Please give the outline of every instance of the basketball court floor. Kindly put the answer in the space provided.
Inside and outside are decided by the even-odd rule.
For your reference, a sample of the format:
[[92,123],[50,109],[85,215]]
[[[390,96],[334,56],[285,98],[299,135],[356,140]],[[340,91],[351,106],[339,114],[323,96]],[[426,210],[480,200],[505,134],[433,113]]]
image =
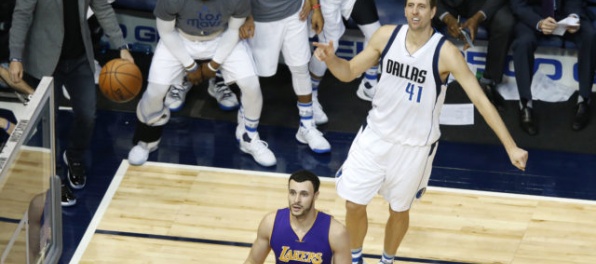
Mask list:
[[[244,260],[255,237],[258,222],[265,213],[286,206],[286,178],[290,172],[303,168],[311,170],[325,179],[317,207],[343,222],[345,218],[344,204],[335,193],[332,179],[346,155],[354,134],[325,131],[334,151],[327,155],[317,155],[294,140],[295,128],[261,125],[260,132],[278,157],[278,165],[272,168],[261,167],[239,150],[234,138],[234,122],[174,116],[166,128],[159,149],[150,155],[150,163],[139,167],[129,166],[125,160],[130,147],[136,118],[134,113],[99,110],[93,146],[87,159],[91,160],[87,186],[83,191],[76,191],[78,205],[63,210],[64,234],[64,249],[61,263],[236,263]],[[596,233],[596,200],[594,171],[595,156],[530,149],[530,162],[525,172],[518,171],[511,165],[502,147],[493,145],[441,142],[434,166],[430,190],[412,209],[411,228],[396,257],[406,263],[596,263]],[[364,250],[368,263],[374,263],[381,251],[383,224],[387,215],[387,205],[379,198],[370,205],[370,226]],[[70,121],[70,112],[62,111],[59,117],[60,130]]]

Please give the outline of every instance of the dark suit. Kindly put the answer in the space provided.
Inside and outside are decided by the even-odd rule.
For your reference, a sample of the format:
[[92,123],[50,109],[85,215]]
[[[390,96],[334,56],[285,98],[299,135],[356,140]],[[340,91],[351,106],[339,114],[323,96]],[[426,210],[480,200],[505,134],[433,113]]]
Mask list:
[[[36,79],[40,79],[44,76],[54,76],[54,92],[61,92],[63,84],[70,95],[74,116],[74,120],[69,137],[68,153],[76,159],[82,159],[83,154],[89,146],[95,122],[96,92],[94,77],[94,56],[91,36],[87,21],[87,12],[90,7],[94,12],[100,24],[110,38],[112,45],[123,46],[125,42],[113,9],[106,0],[17,0],[13,15],[9,41],[10,45],[10,58],[22,59],[24,71]],[[80,32],[65,34],[65,19],[73,19],[66,27],[74,25]],[[65,42],[65,36],[72,36],[76,41]],[[73,52],[69,49],[62,46],[70,47],[74,45],[79,52]]]
[[[534,70],[534,53],[537,47],[539,39],[547,37],[559,37],[557,36],[546,36],[537,30],[538,23],[541,19],[546,18],[543,14],[542,2],[539,0],[511,0],[511,7],[519,22],[514,26],[514,39],[512,46],[515,74],[520,98],[527,100],[531,100],[532,96],[530,87]],[[589,98],[591,91],[594,76],[596,55],[594,47],[596,43],[596,36],[593,25],[586,16],[582,9],[582,0],[557,0],[554,20],[558,21],[572,14],[577,14],[580,18],[580,28],[575,34],[565,33],[563,39],[573,41],[578,48],[578,57],[579,91],[581,96]]]
[[509,45],[512,38],[512,32],[515,20],[507,2],[509,0],[437,0],[437,12],[435,16],[435,22],[441,26],[445,25],[438,19],[441,15],[447,12],[456,17],[459,15],[467,19],[480,11],[485,12],[486,18],[480,25],[486,28],[489,34],[486,63],[484,77],[497,83],[501,82],[504,70],[505,62],[509,49]]

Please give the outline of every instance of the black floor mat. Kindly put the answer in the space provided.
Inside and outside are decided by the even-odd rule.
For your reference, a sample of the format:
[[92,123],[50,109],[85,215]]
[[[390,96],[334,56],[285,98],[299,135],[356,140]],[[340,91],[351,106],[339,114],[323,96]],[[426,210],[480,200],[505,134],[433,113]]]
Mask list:
[[[534,107],[540,131],[537,136],[529,136],[521,130],[518,121],[519,108],[516,101],[507,101],[505,110],[500,113],[505,123],[519,146],[523,148],[555,150],[591,154],[596,154],[596,121],[592,121],[584,130],[577,132],[571,129],[576,96],[572,96],[569,101],[556,103],[534,102]],[[319,98],[329,118],[329,123],[319,127],[323,131],[330,131],[355,133],[364,120],[371,106],[370,102],[359,99],[356,95],[359,79],[349,83],[340,82],[328,72],[320,84]],[[290,127],[298,127],[298,113],[296,103],[296,97],[293,91],[290,72],[286,66],[279,65],[277,74],[269,78],[260,78],[264,100],[260,124],[275,125]],[[236,121],[236,111],[226,112],[219,109],[215,100],[207,94],[207,83],[195,87],[188,93],[185,106],[180,112],[172,114],[199,118],[232,121]],[[463,142],[485,144],[500,144],[498,139],[477,111],[475,111],[475,125],[463,126],[441,126],[442,132],[442,140],[457,142]],[[141,95],[131,102],[120,104],[112,103],[100,95],[98,104],[101,109],[107,109],[119,111],[134,111],[137,103]],[[445,103],[470,103],[464,92],[457,83],[449,86]],[[140,67],[146,79],[151,56],[142,54],[134,54],[136,62]],[[102,64],[116,54],[109,53],[99,59]],[[592,117],[596,115],[596,107],[591,107]],[[232,87],[235,92],[239,92],[237,87]]]

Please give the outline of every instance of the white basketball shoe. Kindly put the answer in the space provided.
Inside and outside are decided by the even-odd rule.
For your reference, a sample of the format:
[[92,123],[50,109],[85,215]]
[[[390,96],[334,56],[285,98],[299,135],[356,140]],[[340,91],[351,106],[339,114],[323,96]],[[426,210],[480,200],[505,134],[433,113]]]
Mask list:
[[130,151],[128,155],[128,160],[130,165],[138,166],[142,165],[147,161],[149,153],[155,151],[158,147],[158,142],[147,143],[145,142],[139,141]]
[[264,141],[260,140],[259,135],[251,139],[247,133],[243,133],[240,142],[240,150],[248,154],[252,155],[253,159],[260,165],[266,167],[274,166],[277,162],[275,157],[272,151],[268,148],[268,144]]
[[327,153],[331,151],[331,147],[328,141],[324,138],[322,133],[314,127],[307,128],[301,125],[296,135],[296,139],[303,144],[307,144],[313,152],[318,153]]
[[371,81],[365,78],[363,78],[359,86],[356,94],[360,99],[368,101],[372,101],[376,91],[376,87],[377,83],[376,81]]
[[186,95],[193,85],[189,82],[184,82],[180,84],[171,85],[169,90],[166,96],[164,104],[171,110],[169,111],[175,112],[181,110],[184,105]]
[[317,100],[312,100],[313,106],[313,114],[315,122],[316,125],[320,125],[324,124],[328,122],[328,117],[324,111],[319,101]]
[[219,108],[225,111],[229,111],[237,109],[239,106],[239,102],[236,95],[232,91],[224,82],[223,79],[217,78],[212,78],[209,80],[208,91],[209,95],[217,100]]

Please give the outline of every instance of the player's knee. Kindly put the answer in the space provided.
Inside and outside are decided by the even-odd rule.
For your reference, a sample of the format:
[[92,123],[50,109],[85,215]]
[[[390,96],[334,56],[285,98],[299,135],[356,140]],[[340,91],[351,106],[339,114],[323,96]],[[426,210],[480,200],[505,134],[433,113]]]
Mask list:
[[313,56],[311,59],[311,61],[309,63],[309,70],[311,74],[319,78],[322,78],[327,68],[324,62],[322,62],[317,59]]
[[348,213],[355,214],[365,214],[366,212],[367,205],[358,204],[350,201],[346,201],[346,209]]
[[301,95],[308,95],[312,93],[312,85],[310,81],[310,76],[308,68],[308,64],[297,66],[288,66],[292,76],[293,87],[295,91],[296,95],[300,96]]
[[241,100],[243,105],[248,106],[257,105],[261,105],[263,101],[261,89],[258,77],[256,76],[252,76],[237,80],[236,83],[240,89],[242,94]]

